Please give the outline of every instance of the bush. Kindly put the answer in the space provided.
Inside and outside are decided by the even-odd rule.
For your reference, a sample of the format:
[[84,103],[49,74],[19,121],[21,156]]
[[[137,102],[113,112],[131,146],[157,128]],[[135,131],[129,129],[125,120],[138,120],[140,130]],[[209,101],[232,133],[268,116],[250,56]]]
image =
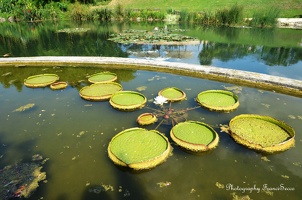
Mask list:
[[252,20],[251,20],[249,25],[253,26],[257,26],[264,27],[269,26],[274,27],[276,24],[278,16],[279,18],[280,10],[276,9],[269,9],[271,10],[265,12],[265,11],[254,12],[253,16]]
[[229,9],[218,10],[215,15],[215,17],[217,21],[217,23],[222,24],[229,25],[238,23],[240,19],[242,16],[243,11],[243,7],[236,4]]
[[73,20],[86,20],[91,18],[89,11],[89,10],[88,6],[81,4],[77,2],[73,4],[70,4],[69,8],[68,9],[69,14]]
[[93,12],[93,17],[95,20],[106,21],[111,21],[112,17],[113,17],[113,13],[112,10],[111,10],[107,8],[102,8],[100,9],[95,9]]

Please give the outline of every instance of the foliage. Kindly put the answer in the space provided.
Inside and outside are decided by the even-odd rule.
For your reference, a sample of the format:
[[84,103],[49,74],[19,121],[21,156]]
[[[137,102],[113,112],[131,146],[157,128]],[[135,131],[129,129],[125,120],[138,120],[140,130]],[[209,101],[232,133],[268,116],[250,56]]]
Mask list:
[[238,23],[240,19],[242,16],[243,11],[243,7],[236,4],[229,9],[226,9],[218,10],[215,15],[216,20],[217,18],[217,23],[226,24],[231,25],[229,24],[234,24]]
[[276,21],[279,16],[281,10],[274,8],[267,11],[258,11],[254,13],[253,18],[250,22],[250,25],[253,26],[258,26],[263,27],[270,26],[274,26],[276,25]]

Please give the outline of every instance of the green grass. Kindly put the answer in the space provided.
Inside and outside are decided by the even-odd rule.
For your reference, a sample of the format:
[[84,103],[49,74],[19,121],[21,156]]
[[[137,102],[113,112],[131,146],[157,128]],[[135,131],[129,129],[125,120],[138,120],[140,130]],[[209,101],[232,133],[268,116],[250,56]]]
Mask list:
[[191,12],[201,11],[202,12],[214,12],[219,9],[229,8],[235,4],[242,5],[244,8],[244,17],[252,17],[255,11],[264,10],[268,10],[273,8],[281,10],[280,17],[293,17],[296,15],[301,15],[302,5],[302,0],[286,0],[288,1],[280,0],[248,0],[250,1],[242,0],[224,0],[219,1],[199,0],[186,0],[188,1],[180,0],[113,0],[108,6],[116,6],[119,2],[124,8],[137,9],[147,9],[174,10],[178,11],[187,10]]

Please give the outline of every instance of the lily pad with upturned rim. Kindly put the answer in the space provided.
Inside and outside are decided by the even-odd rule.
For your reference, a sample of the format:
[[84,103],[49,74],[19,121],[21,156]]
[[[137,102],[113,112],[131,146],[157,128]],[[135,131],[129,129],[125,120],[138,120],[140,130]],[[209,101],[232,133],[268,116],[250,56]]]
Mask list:
[[114,163],[118,165],[128,167],[137,170],[149,169],[154,167],[164,162],[168,158],[172,151],[172,148],[168,140],[164,135],[159,132],[155,130],[148,130],[141,128],[136,127],[134,128],[127,129],[119,133],[112,138],[108,146],[108,153],[109,157]]
[[168,87],[170,88],[165,88],[160,91],[159,91],[158,95],[161,96],[165,97],[168,101],[172,101],[171,102],[184,100],[186,97],[186,93],[181,90],[175,87]]
[[80,91],[80,96],[84,99],[94,101],[101,101],[110,99],[111,95],[115,93],[122,90],[122,86],[119,84],[115,82],[112,82],[108,83],[97,83],[87,86],[83,87]]
[[110,102],[111,106],[114,108],[121,110],[129,111],[141,108],[145,105],[147,101],[146,97],[142,94],[134,91],[119,91],[112,95],[109,102]]
[[187,122],[183,122],[179,123],[172,128],[170,132],[170,137],[171,135],[172,140],[180,146],[188,150],[196,152],[200,152],[207,151],[213,149],[217,146],[219,141],[219,137],[215,130],[213,128],[206,124],[202,122],[194,121],[185,121]]
[[89,82],[92,83],[103,83],[112,82],[116,80],[117,80],[117,75],[115,73],[109,72],[101,72],[99,73],[98,73],[91,75],[88,79]]
[[238,97],[231,92],[230,91],[220,90],[206,90],[208,91],[200,92],[197,96],[196,101],[203,107],[208,109],[212,111],[216,111],[229,112],[233,111],[238,108],[239,104],[239,102]]
[[243,114],[233,118],[229,124],[229,131],[232,138],[237,142],[251,149],[257,150],[268,153],[272,153],[277,152],[284,151],[294,146],[295,140],[295,132],[293,128],[288,125],[284,122],[276,119],[269,116],[265,116],[252,114]]
[[140,115],[137,119],[138,124],[143,125],[149,125],[155,123],[157,121],[157,117],[154,114],[150,113],[144,113]]
[[64,89],[68,86],[67,82],[54,82],[56,83],[52,83],[50,86],[51,89],[55,90]]
[[24,85],[26,85],[28,87],[45,87],[59,80],[59,76],[55,74],[40,74],[38,75],[30,76],[24,80]]

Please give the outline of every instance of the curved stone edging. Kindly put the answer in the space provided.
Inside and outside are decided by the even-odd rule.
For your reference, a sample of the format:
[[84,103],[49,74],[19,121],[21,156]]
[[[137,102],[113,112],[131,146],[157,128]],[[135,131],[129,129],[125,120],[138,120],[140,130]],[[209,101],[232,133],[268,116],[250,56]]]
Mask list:
[[185,75],[230,83],[231,83],[259,88],[267,90],[271,90],[289,95],[302,97],[302,81],[298,80],[275,76],[245,71],[200,65],[181,63],[162,61],[158,61],[141,59],[110,57],[85,57],[73,56],[67,57],[48,56],[44,57],[20,57],[0,58],[0,67],[11,66],[19,67],[24,66],[59,66],[63,65],[74,66],[94,66],[106,68],[118,68],[122,65],[124,69],[135,69],[164,72]]

